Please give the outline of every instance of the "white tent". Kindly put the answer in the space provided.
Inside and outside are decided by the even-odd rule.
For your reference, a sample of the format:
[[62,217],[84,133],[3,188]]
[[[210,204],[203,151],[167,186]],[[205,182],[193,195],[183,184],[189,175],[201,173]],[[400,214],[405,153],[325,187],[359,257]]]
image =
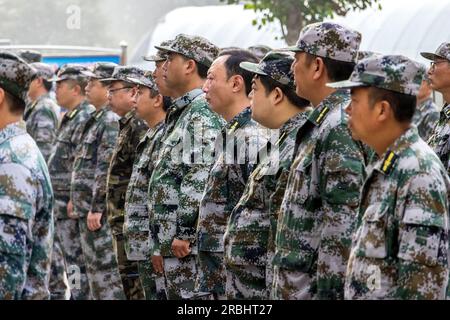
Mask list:
[[380,0],[382,7],[381,11],[374,7],[361,11],[351,12],[345,17],[336,17],[333,21],[346,25],[361,32],[363,36],[361,46],[361,50],[368,50],[378,52],[384,54],[401,54],[422,62],[427,61],[420,56],[420,52],[427,51],[434,52],[441,43],[450,41],[450,0]]
[[256,27],[252,25],[252,19],[262,15],[256,13],[252,10],[244,10],[242,5],[228,5],[224,6],[186,7],[176,9],[168,13],[156,27],[150,36],[149,34],[143,41],[144,50],[137,50],[136,54],[131,60],[131,64],[145,65],[142,59],[142,54],[152,54],[156,52],[155,45],[159,45],[162,41],[175,38],[177,34],[182,33],[202,36],[208,39],[219,47],[223,47],[236,46],[245,48],[253,45],[264,44],[274,48],[284,47],[287,44],[282,39],[281,26],[277,23],[269,23],[260,30]]

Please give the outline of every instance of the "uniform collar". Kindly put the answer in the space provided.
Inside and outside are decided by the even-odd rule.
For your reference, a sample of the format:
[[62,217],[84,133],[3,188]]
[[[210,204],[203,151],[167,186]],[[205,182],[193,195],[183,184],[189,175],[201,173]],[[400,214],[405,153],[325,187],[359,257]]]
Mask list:
[[441,118],[444,117],[447,119],[450,119],[450,104],[445,104],[441,112]]
[[76,107],[71,111],[66,113],[64,116],[64,119],[71,120],[75,118],[78,113],[85,109],[89,106],[89,103],[87,101],[83,101]]
[[411,145],[419,140],[419,136],[418,131],[416,126],[411,126],[408,130],[393,143],[388,149],[383,156],[380,157],[378,161],[374,165],[374,169],[375,169],[386,175],[390,175],[395,167],[397,163],[397,159],[402,156],[405,150],[411,147]]
[[238,129],[241,128],[251,121],[251,117],[252,113],[250,107],[247,107],[241,112],[237,115],[225,126],[224,131],[229,135],[230,135]]
[[203,90],[199,88],[197,88],[193,90],[178,98],[174,101],[172,105],[169,109],[169,112],[182,109],[188,105],[199,96],[203,94]]
[[25,134],[27,132],[26,129],[26,124],[24,121],[20,121],[7,125],[4,129],[0,130],[0,145],[4,143],[6,141],[13,137]]
[[111,111],[111,109],[109,105],[106,105],[104,106],[97,111],[96,112],[94,115],[95,120],[97,121],[103,117],[103,115],[109,111]]
[[295,128],[301,128],[309,118],[310,112],[307,110],[308,111],[300,112],[291,118],[285,123],[283,125],[280,129],[280,138],[275,144],[280,145]]
[[136,111],[134,107],[132,110],[131,110],[122,117],[119,122],[120,122],[121,126],[122,127],[129,123],[131,119],[135,117],[136,113]]
[[325,120],[330,112],[331,111],[339,106],[349,99],[349,90],[338,90],[333,93],[323,100],[313,111],[310,115],[308,120],[316,126],[320,126]]

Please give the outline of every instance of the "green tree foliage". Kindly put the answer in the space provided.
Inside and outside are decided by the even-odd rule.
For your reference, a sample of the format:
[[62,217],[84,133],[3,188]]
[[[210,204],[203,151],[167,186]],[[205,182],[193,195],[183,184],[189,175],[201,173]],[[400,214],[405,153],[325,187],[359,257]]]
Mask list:
[[[244,2],[245,9],[250,9],[263,14],[261,18],[253,21],[253,24],[259,28],[269,22],[277,21],[281,24],[284,38],[289,44],[294,44],[298,37],[299,31],[306,25],[312,23],[321,21],[326,18],[333,18],[335,15],[344,16],[351,10],[362,10],[378,3],[378,7],[381,11],[381,6],[378,0],[248,0]],[[223,2],[227,2],[227,4],[238,4],[243,2],[242,0],[220,0]]]

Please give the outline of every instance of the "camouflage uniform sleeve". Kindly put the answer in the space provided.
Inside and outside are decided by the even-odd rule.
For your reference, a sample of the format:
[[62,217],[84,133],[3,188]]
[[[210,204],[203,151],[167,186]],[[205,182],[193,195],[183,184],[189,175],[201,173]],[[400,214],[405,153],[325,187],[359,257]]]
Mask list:
[[396,298],[407,300],[426,299],[439,299],[445,295],[448,283],[448,267],[447,263],[448,255],[448,201],[446,187],[443,181],[428,173],[420,173],[412,176],[402,192],[406,195],[403,215],[399,224],[399,232],[398,236],[399,242],[398,255],[398,291],[394,294]]
[[[50,295],[48,286],[50,269],[50,262],[53,239],[53,219],[51,208],[42,204],[44,191],[38,185],[38,179],[32,175],[29,169],[17,164],[0,165],[0,178],[3,186],[0,192],[1,199],[0,204],[0,249],[2,258],[0,262],[2,273],[0,280],[0,299],[49,299]],[[44,208],[36,211],[36,206]]]
[[95,170],[95,177],[93,191],[93,197],[91,205],[91,212],[98,213],[106,213],[106,193],[107,175],[119,130],[119,126],[117,122],[107,122],[105,126],[100,138],[97,155],[98,154],[97,164]]
[[426,115],[421,124],[418,128],[419,132],[419,134],[422,138],[425,141],[429,141],[428,140],[433,132],[435,127],[439,121],[440,115],[438,112],[432,112],[427,115]]
[[177,210],[177,239],[190,241],[191,243],[195,243],[196,225],[200,204],[212,164],[213,159],[209,159],[207,155],[212,155],[215,139],[220,132],[220,125],[214,125],[212,120],[205,117],[196,117],[190,122],[188,130],[193,140],[193,145],[191,145],[191,164],[185,166],[186,170],[183,174],[183,179],[180,186],[179,202],[179,206]]
[[352,231],[355,225],[361,187],[363,183],[364,171],[364,161],[362,150],[351,137],[346,124],[342,124],[331,130],[323,142],[318,171],[320,175],[319,186],[323,201],[321,208],[322,212],[317,212],[324,224],[322,230],[318,261],[318,299],[344,299],[344,280],[351,244]]
[[57,123],[53,117],[48,111],[44,110],[40,110],[36,112],[34,117],[35,119],[34,124],[31,130],[30,134],[36,142],[36,143],[44,157],[45,160],[47,161],[51,153],[54,141],[56,137],[57,127]]

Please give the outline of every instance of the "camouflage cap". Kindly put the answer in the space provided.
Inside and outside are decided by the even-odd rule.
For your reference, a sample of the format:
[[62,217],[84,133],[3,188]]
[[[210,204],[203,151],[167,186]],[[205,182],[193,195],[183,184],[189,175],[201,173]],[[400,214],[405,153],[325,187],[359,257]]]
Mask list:
[[213,44],[208,40],[202,37],[183,34],[178,34],[169,46],[154,46],[159,50],[176,53],[180,54],[197,62],[207,67],[210,67],[212,63],[217,57],[219,53],[219,48]]
[[114,63],[106,62],[98,62],[93,65],[91,70],[86,70],[81,72],[85,75],[85,76],[96,79],[102,79],[111,77],[115,69],[118,65]]
[[397,92],[408,95],[417,95],[425,75],[426,71],[425,66],[406,57],[399,55],[381,55],[372,57],[359,61],[349,79],[350,80],[326,84],[329,87],[338,89],[371,86]]
[[349,62],[356,63],[358,52],[362,37],[360,33],[336,23],[328,22],[321,22],[305,26],[300,33],[296,46],[286,48],[281,50],[299,52],[305,52],[317,56],[345,62]]
[[40,52],[33,50],[19,50],[18,53],[19,56],[28,63],[42,62],[42,55]]
[[131,83],[128,79],[129,78],[137,78],[141,77],[144,73],[145,72],[141,69],[136,67],[124,66],[116,66],[113,73],[110,77],[100,79],[101,82],[107,82],[122,81],[126,82]]
[[36,76],[36,70],[28,64],[22,59],[18,56],[9,52],[0,52],[0,86],[6,91],[12,95],[25,102],[27,98],[27,93],[31,82]]
[[156,84],[151,71],[145,71],[143,75],[136,77],[127,77],[128,81],[137,85],[144,86],[156,91],[158,91],[158,88]]
[[39,62],[29,64],[37,71],[37,77],[42,78],[48,81],[50,81],[54,76],[55,75],[54,68],[51,66],[47,64]]
[[[158,62],[162,62],[166,60],[167,58],[167,51],[160,50],[159,49],[155,55],[144,56],[143,58],[145,61]],[[167,40],[162,42],[161,42],[160,46],[163,47],[170,46],[172,42],[172,40]]]
[[425,59],[432,60],[441,59],[445,59],[450,61],[450,43],[448,42],[443,42],[438,48],[435,53],[423,52],[421,52],[421,54]]
[[273,49],[265,45],[255,45],[249,47],[248,50],[254,54],[257,58],[261,60],[262,59]]
[[370,51],[359,51],[358,53],[357,60],[360,61],[364,59],[366,59],[375,56],[381,56],[381,54],[376,52]]
[[269,76],[269,77],[283,85],[285,85],[295,90],[295,86],[294,77],[291,67],[292,63],[294,62],[294,58],[290,55],[285,53],[273,51],[267,54],[261,61],[259,64],[248,62],[242,62],[239,66],[243,69],[259,75]]
[[83,78],[87,77],[83,74],[83,71],[87,71],[88,69],[86,66],[77,64],[66,64],[62,66],[58,69],[57,75],[48,81],[58,82],[68,80],[78,80],[79,78]]

